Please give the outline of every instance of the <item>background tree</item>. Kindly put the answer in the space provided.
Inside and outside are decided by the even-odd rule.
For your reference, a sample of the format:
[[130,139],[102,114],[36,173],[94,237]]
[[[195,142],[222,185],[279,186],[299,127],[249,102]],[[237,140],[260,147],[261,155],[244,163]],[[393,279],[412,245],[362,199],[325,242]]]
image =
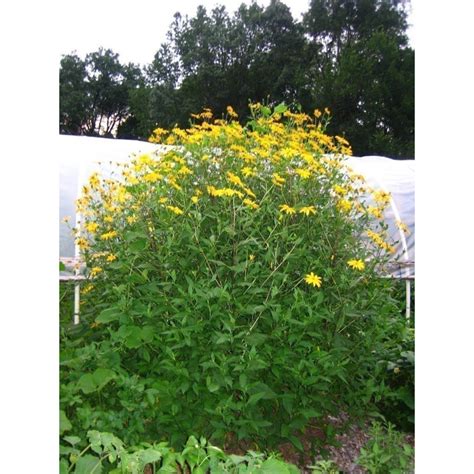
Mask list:
[[61,62],[59,81],[60,85],[59,91],[60,95],[60,114],[59,121],[60,133],[77,135],[81,134],[87,113],[89,100],[87,92],[87,84],[86,80],[87,74],[85,61],[81,60],[76,54],[64,55]]
[[147,139],[155,127],[187,126],[190,114],[209,106],[217,117],[225,114],[227,105],[232,105],[243,123],[248,119],[248,101],[259,102],[299,104],[306,113],[327,107],[333,111],[328,133],[345,136],[350,142],[356,155],[379,154],[394,157],[414,157],[414,51],[408,46],[406,0],[311,0],[302,22],[296,22],[287,6],[281,0],[272,0],[267,7],[242,4],[231,16],[223,5],[209,11],[200,5],[192,18],[175,13],[164,43],[159,48],[152,63],[145,67],[143,72],[133,64],[121,65],[116,54],[109,50],[101,50],[87,55],[84,61],[73,54],[62,58],[60,76],[60,133],[116,136],[120,138]]
[[60,133],[68,133],[95,136],[111,136],[116,133],[116,129],[129,115],[130,105],[130,97],[136,89],[144,86],[141,70],[133,64],[123,65],[119,62],[118,55],[109,49],[105,50],[101,48],[96,52],[87,54],[84,61],[74,55],[65,55],[61,60],[60,83]]
[[312,0],[303,21],[310,40],[310,48],[318,53],[312,55],[309,68],[313,86],[309,86],[314,107],[329,107],[333,113],[333,119],[330,127],[331,133],[345,135],[349,140],[356,154],[383,154],[395,157],[414,157],[414,52],[408,45],[405,2],[394,0]]

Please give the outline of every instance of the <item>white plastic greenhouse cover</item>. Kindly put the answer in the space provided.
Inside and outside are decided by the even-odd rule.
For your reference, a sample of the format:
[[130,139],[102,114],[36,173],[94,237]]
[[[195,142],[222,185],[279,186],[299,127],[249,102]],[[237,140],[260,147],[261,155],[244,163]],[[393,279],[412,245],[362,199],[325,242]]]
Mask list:
[[[134,140],[122,140],[88,137],[60,135],[58,139],[58,147],[60,171],[60,257],[75,257],[74,239],[67,225],[61,222],[65,216],[71,216],[70,225],[75,226],[75,202],[79,195],[82,187],[94,171],[99,171],[102,177],[110,177],[115,168],[114,163],[128,161],[135,155],[164,149],[158,145]],[[363,157],[348,157],[347,164],[354,172],[364,176],[369,186],[389,192],[392,198],[385,211],[384,218],[388,225],[388,232],[392,240],[397,242],[394,262],[390,272],[394,278],[414,278],[415,233],[414,210],[414,179],[415,171],[414,160],[395,160],[378,156],[365,156]],[[397,220],[403,222],[409,229],[408,235],[401,232],[397,225]]]
[[[383,190],[391,194],[391,204],[385,209],[383,217],[388,226],[389,241],[396,242],[394,256],[390,270],[391,276],[399,278],[414,278],[415,272],[415,201],[414,197],[415,189],[415,169],[414,160],[396,160],[379,156],[366,156],[362,157],[348,157],[346,163],[354,172],[362,175],[371,188]],[[399,222],[407,226],[408,232],[403,232],[399,226]]]
[[104,177],[111,177],[113,172],[116,168],[115,163],[129,161],[133,155],[159,150],[161,146],[151,143],[133,140],[124,140],[108,139],[97,137],[90,137],[63,135],[58,136],[58,150],[60,174],[60,257],[75,257],[75,246],[73,237],[68,226],[62,222],[64,217],[71,216],[70,225],[75,227],[76,223],[75,201],[79,196],[82,188],[87,182],[93,172],[98,171]]

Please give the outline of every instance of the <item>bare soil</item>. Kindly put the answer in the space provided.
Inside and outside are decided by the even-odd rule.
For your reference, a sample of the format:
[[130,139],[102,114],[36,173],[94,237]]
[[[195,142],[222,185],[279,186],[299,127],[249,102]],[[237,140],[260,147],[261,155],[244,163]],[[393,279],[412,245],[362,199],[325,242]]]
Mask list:
[[[337,433],[335,437],[335,442],[326,443],[324,430],[315,423],[309,425],[305,431],[297,436],[303,445],[304,451],[300,452],[290,443],[285,443],[278,446],[278,450],[285,461],[295,464],[300,470],[302,474],[312,474],[311,466],[318,460],[322,459],[331,460],[336,464],[339,471],[345,474],[367,474],[365,470],[356,463],[361,449],[369,439],[369,422],[364,423],[351,421],[346,414],[342,413],[336,417],[328,417],[324,422],[333,426]],[[247,451],[257,447],[229,441],[224,448],[227,453],[239,454],[243,455]],[[406,434],[406,442],[414,446],[414,437]]]

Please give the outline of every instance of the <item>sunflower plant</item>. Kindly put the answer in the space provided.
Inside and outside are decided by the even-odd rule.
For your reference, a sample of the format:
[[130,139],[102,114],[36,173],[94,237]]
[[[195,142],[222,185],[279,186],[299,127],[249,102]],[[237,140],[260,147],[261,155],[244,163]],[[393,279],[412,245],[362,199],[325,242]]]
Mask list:
[[[376,192],[346,166],[344,158],[352,152],[346,139],[325,134],[330,111],[317,111],[311,116],[288,109],[283,103],[273,108],[250,103],[251,121],[243,127],[230,106],[225,117],[215,119],[209,109],[194,115],[189,129],[156,130],[150,140],[167,146],[158,152],[141,155],[117,168],[114,180],[94,174],[76,204],[83,220],[75,235],[89,269],[90,281],[83,287],[82,326],[80,336],[69,334],[62,369],[62,409],[78,432],[90,429],[116,432],[128,443],[163,439],[179,445],[192,433],[224,444],[244,439],[265,447],[289,440],[301,448],[297,435],[311,422],[322,426],[326,415],[342,410],[356,411],[374,402],[378,393],[373,371],[377,352],[388,336],[387,321],[399,313],[392,295],[392,284],[379,276],[394,246],[386,237],[386,226],[365,198]],[[381,212],[388,201],[380,197],[377,209]]]

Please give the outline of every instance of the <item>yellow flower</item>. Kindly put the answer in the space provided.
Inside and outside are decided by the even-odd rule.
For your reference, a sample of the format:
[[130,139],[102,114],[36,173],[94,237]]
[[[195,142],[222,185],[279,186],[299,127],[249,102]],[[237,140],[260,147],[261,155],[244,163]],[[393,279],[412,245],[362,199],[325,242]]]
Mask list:
[[335,137],[338,142],[342,145],[344,145],[348,146],[349,144],[349,142],[344,138],[336,135]]
[[226,109],[228,115],[232,118],[236,118],[239,116],[229,104]]
[[81,237],[77,239],[76,240],[75,242],[77,246],[82,249],[86,249],[89,248],[89,244],[87,240],[85,238]]
[[88,293],[94,288],[93,284],[89,283],[82,289],[81,288],[81,293],[84,295]]
[[190,170],[187,166],[183,165],[178,171],[178,174],[187,175],[192,173],[191,168]]
[[246,194],[255,199],[256,197],[255,193],[249,188],[247,187],[245,187],[243,188]]
[[371,193],[374,199],[377,203],[385,205],[389,203],[391,198],[391,194],[381,190]]
[[101,258],[107,255],[107,252],[94,252],[91,256],[92,259],[96,260]]
[[383,240],[384,239],[380,236],[381,235],[370,230],[366,231],[368,237],[372,239],[373,242],[381,248],[391,253],[395,253],[396,249],[392,246]]
[[250,256],[249,254],[249,260],[252,261],[255,259],[255,255],[251,254]]
[[370,206],[368,206],[367,211],[368,213],[377,218],[380,219],[382,218],[382,209],[378,207]]
[[92,277],[96,276],[99,273],[103,271],[104,270],[100,267],[94,267],[91,269],[90,276]]
[[149,139],[150,142],[155,143],[160,143],[163,135],[165,135],[169,132],[167,130],[160,128],[156,128],[153,132],[152,136]]
[[137,222],[138,219],[137,216],[133,215],[134,216],[127,216],[127,218],[126,219],[129,224],[133,224],[133,223]]
[[291,207],[286,204],[284,204],[279,206],[280,208],[280,212],[285,213],[289,215],[297,213],[296,212],[296,210],[292,207]]
[[343,187],[339,185],[335,184],[337,185],[334,185],[333,189],[335,193],[341,196],[343,196],[347,194],[347,190]]
[[361,271],[365,269],[365,263],[360,259],[350,259],[347,263],[349,267]]
[[303,169],[299,168],[294,171],[300,176],[300,177],[304,179],[308,179],[311,175],[310,171],[305,169]]
[[140,166],[149,166],[153,164],[153,160],[149,154],[146,153],[141,155],[137,158],[136,163]]
[[315,214],[316,212],[314,206],[305,206],[307,207],[302,207],[298,212],[303,214],[307,216],[308,216],[311,214]]
[[337,202],[336,206],[338,210],[345,212],[349,212],[352,208],[352,206],[351,202],[345,199],[341,199]]
[[143,180],[152,183],[162,179],[162,175],[158,174],[160,173],[153,172],[151,172],[143,176]]
[[185,130],[180,129],[179,127],[176,127],[172,129],[172,133],[177,137],[182,139],[186,139],[187,138],[187,134]]
[[322,114],[320,110],[319,109],[315,109],[314,112],[314,116],[317,118],[319,118]]
[[194,204],[197,204],[199,200],[199,197],[197,196],[193,196],[192,195],[191,200]]
[[217,189],[212,185],[208,185],[207,188],[208,194],[214,197],[217,197],[217,193],[216,195]]
[[97,230],[99,226],[99,224],[95,222],[90,222],[86,224],[85,227],[86,230],[91,233],[95,233]]
[[92,174],[89,179],[89,183],[92,189],[97,189],[100,183],[99,174],[96,172]]
[[306,283],[318,287],[318,288],[321,287],[322,281],[321,277],[320,277],[312,272],[308,274],[307,274],[304,279]]
[[243,203],[249,207],[253,208],[254,209],[258,209],[259,207],[260,206],[253,201],[247,198],[246,197],[243,201]]
[[115,261],[117,258],[117,256],[113,254],[109,254],[106,259],[109,262]]
[[242,170],[242,174],[246,177],[252,176],[255,175],[255,171],[254,171],[249,167],[243,167]]
[[281,187],[282,185],[285,181],[285,179],[281,177],[278,173],[273,173],[272,178],[272,182],[276,185]]
[[181,209],[175,206],[168,205],[167,208],[177,215],[180,215],[184,213]]
[[236,194],[239,198],[243,198],[244,194],[239,191],[229,188],[225,188],[217,189],[213,186],[211,186],[207,185],[207,190],[210,195],[214,197],[232,197]]
[[109,240],[118,235],[117,232],[112,230],[112,231],[107,232],[101,235],[100,238],[102,240]]
[[159,200],[159,203],[163,204],[167,202],[168,200],[169,199],[165,197],[161,197]]
[[207,108],[203,108],[203,112],[200,114],[201,118],[205,119],[209,119],[210,120],[213,116],[211,109]]
[[230,147],[231,150],[234,151],[241,153],[245,153],[246,151],[245,147],[241,146],[243,145],[231,144]]
[[409,230],[406,224],[399,220],[397,220],[396,223],[397,227],[401,230],[408,235],[410,234]]
[[227,171],[227,177],[230,182],[240,187],[245,187],[245,186],[239,177],[233,173],[229,171],[228,173]]
[[176,179],[174,177],[170,176],[168,178],[168,183],[174,188],[178,190],[181,190],[182,188],[178,183],[177,185]]

